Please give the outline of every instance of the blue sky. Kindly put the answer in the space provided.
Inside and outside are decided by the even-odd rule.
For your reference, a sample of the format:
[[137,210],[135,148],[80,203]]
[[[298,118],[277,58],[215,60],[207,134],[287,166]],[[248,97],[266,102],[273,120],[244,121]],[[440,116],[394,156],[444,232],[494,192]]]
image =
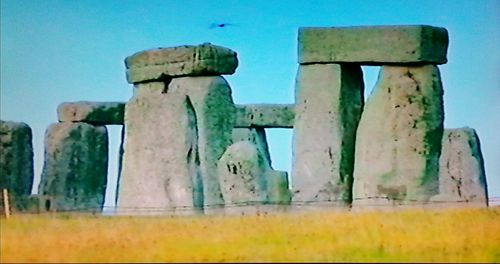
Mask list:
[[[43,138],[46,127],[56,120],[56,106],[62,102],[83,100],[98,101],[126,101],[132,96],[132,87],[125,80],[124,58],[138,51],[153,48],[209,42],[230,48],[238,52],[240,64],[234,76],[226,76],[233,90],[235,103],[293,103],[295,77],[297,69],[297,29],[302,26],[337,26],[426,24],[448,28],[450,38],[448,64],[440,66],[445,93],[445,128],[468,126],[475,128],[480,136],[485,163],[490,196],[500,196],[500,51],[500,0],[357,1],[280,1],[276,0],[230,1],[184,1],[166,0],[162,1],[60,0],[1,0],[1,54],[0,116],[2,120],[24,121],[32,127],[34,136],[35,164],[35,187],[43,164]],[[273,129],[268,131],[274,168],[290,171],[291,153],[291,130]],[[110,177],[106,205],[113,205],[119,131],[119,127],[110,127]],[[366,90],[367,95],[375,83],[378,71],[378,67],[364,67]],[[210,28],[211,23],[233,23],[234,27]]]

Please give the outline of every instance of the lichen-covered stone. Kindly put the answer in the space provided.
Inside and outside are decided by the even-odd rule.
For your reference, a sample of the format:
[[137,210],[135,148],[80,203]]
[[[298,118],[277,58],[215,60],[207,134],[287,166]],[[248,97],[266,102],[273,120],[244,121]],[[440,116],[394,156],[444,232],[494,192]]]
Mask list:
[[11,206],[13,210],[24,210],[25,206],[24,201],[26,197],[30,195],[33,182],[33,160],[32,133],[31,129],[27,124],[20,122],[4,121],[0,121],[0,191],[4,188],[8,190],[11,198]]
[[125,63],[127,70],[127,79],[129,83],[135,83],[167,79],[180,76],[202,76],[228,74],[234,73],[238,65],[237,54],[230,49],[208,43],[195,46],[181,46],[169,48],[162,48],[143,51],[134,54],[126,58]]
[[481,152],[479,139],[475,130],[468,127],[456,129],[445,129],[442,142],[442,149],[439,164],[439,195],[432,197],[433,201],[446,203],[446,205],[453,206],[457,205],[462,206],[468,204],[475,204],[481,206],[486,206],[488,202],[487,187],[483,160]]
[[127,103],[125,111],[125,142],[121,175],[119,181],[118,194],[118,212],[136,214],[140,213],[140,208],[150,208],[151,212],[143,212],[148,214],[173,213],[186,207],[191,208],[195,207],[193,194],[194,184],[191,177],[196,174],[196,164],[192,164],[198,153],[197,146],[196,119],[193,115],[192,104],[181,90],[172,89],[167,93],[162,93],[166,88],[163,82],[152,82],[143,84],[137,84],[133,98]]
[[282,205],[289,205],[291,201],[292,196],[289,187],[288,177],[288,173],[285,171],[269,170],[266,174],[265,178],[266,182],[267,192],[267,203],[271,204]]
[[236,116],[235,127],[252,127],[277,128],[293,128],[295,113],[293,104],[256,104],[252,105],[236,105]]
[[105,126],[95,126],[85,123],[81,123],[64,122],[50,125],[47,130],[45,136],[45,157],[41,180],[39,187],[39,194],[52,197],[52,205],[55,210],[63,211],[68,210],[78,210],[101,211],[104,202],[107,179],[108,149],[108,135]]
[[193,208],[201,210],[205,207],[223,206],[223,201],[217,174],[217,163],[227,147],[232,143],[232,131],[234,124],[234,106],[231,96],[231,90],[225,79],[219,76],[212,77],[190,77],[174,78],[170,83],[156,82],[137,84],[134,96],[126,106],[125,120],[126,130],[124,161],[121,176],[118,203],[121,208],[140,207],[156,207],[168,212],[183,210],[187,213],[192,211],[183,208]]
[[420,203],[425,202],[438,192],[438,161],[441,150],[441,140],[443,132],[443,92],[438,67],[430,65],[416,67],[392,66],[382,66],[378,81],[365,106],[357,132],[353,195],[354,195],[354,204],[359,206],[375,204],[379,205],[414,202]]
[[99,125],[123,125],[123,120],[125,103],[119,102],[98,102],[80,101],[78,102],[66,102],[59,105],[57,109],[58,119],[61,122],[84,122]]
[[220,159],[218,168],[223,197],[226,206],[231,207],[232,205],[258,203],[265,203],[267,199],[266,184],[265,176],[266,172],[269,168],[265,158],[256,145],[249,141],[241,141],[233,144],[229,147]]
[[409,26],[387,26],[341,27],[308,27],[299,29],[298,42],[298,58],[300,64],[323,63],[357,63],[369,65],[404,64],[442,64],[447,62],[446,56],[448,44],[448,35],[447,30],[443,28],[421,25],[413,25]]
[[245,141],[249,141],[253,143],[257,146],[259,150],[269,163],[272,168],[270,154],[267,139],[265,129],[261,127],[251,127],[249,128],[234,128],[233,131],[232,138],[233,142]]
[[293,140],[294,147],[292,169],[293,199],[294,203],[315,202],[350,203],[354,160],[354,145],[356,134],[356,130],[363,106],[363,84],[361,67],[353,65],[325,64],[314,64],[310,65],[300,65],[296,85],[296,109]]

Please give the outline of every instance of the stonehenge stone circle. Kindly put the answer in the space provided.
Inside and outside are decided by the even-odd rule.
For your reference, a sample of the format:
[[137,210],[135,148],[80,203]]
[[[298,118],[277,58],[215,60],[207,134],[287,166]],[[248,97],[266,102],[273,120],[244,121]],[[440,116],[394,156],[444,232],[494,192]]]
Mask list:
[[26,209],[26,200],[31,193],[34,175],[33,170],[33,159],[32,132],[31,128],[25,123],[0,120],[0,191],[3,189],[8,189],[11,200],[11,205],[12,209],[21,211]]
[[[444,28],[421,25],[405,26],[339,27],[300,27],[298,34],[298,68],[295,86],[295,102],[288,104],[234,104],[230,85],[222,75],[235,73],[238,63],[237,53],[227,48],[208,43],[147,50],[133,54],[125,59],[127,81],[133,85],[133,97],[127,102],[65,102],[57,108],[59,123],[53,124],[46,130],[44,166],[38,196],[27,197],[28,203],[50,210],[102,210],[107,181],[108,139],[106,125],[123,125],[118,161],[118,181],[116,192],[116,213],[121,214],[183,215],[204,214],[254,214],[293,210],[310,210],[364,208],[388,208],[437,204],[445,206],[488,206],[488,197],[484,167],[477,133],[470,128],[444,130],[443,89],[437,65],[447,63],[448,33]],[[31,130],[24,124],[1,121],[0,126],[0,187],[12,189],[16,196],[29,196],[33,177]],[[291,180],[286,172],[273,169],[266,134],[266,128],[293,128],[293,154]],[[365,104],[362,65],[381,66],[377,83]]]
[[139,52],[126,58],[125,63],[127,70],[127,80],[131,83],[148,82],[154,80],[161,80],[166,78],[184,76],[205,76],[210,75],[233,74],[238,64],[236,53],[229,49],[207,43],[196,46],[182,46],[170,48],[161,48]]
[[298,54],[300,64],[327,63],[357,63],[366,65],[411,64],[443,64],[447,62],[446,56],[448,44],[448,35],[447,30],[443,28],[421,25],[413,25],[411,26],[383,26],[361,27],[307,27],[299,29]]
[[107,180],[108,142],[107,129],[103,126],[95,126],[85,123],[62,122],[53,124],[48,127],[45,136],[45,159],[38,193],[52,198],[52,207],[59,211],[75,210],[92,211],[101,211],[103,205]]
[[443,121],[444,117],[442,96],[443,92],[438,68],[432,64],[423,66],[385,66],[381,67],[378,81],[365,106],[357,132],[353,193],[354,199],[354,205],[368,205],[398,201],[410,202],[408,201],[424,202],[438,192],[438,162],[441,150],[441,140],[443,132]]
[[439,195],[433,197],[432,200],[437,202],[454,203],[460,202],[459,206],[463,206],[463,203],[473,204],[477,206],[487,206],[488,200],[486,179],[485,175],[483,158],[481,153],[479,139],[475,130],[467,127],[466,128],[450,129],[445,129],[442,142],[442,151],[439,163]]
[[81,101],[77,102],[66,102],[59,105],[57,109],[58,118],[59,122],[84,122],[97,125],[123,125],[123,119],[125,104],[120,102],[96,102]]
[[299,66],[296,84],[296,111],[294,127],[293,144],[292,179],[293,189],[293,201],[297,203],[316,201],[314,202],[350,203],[354,161],[354,146],[356,135],[356,131],[363,106],[363,84],[361,67],[355,65],[333,64],[312,64]]

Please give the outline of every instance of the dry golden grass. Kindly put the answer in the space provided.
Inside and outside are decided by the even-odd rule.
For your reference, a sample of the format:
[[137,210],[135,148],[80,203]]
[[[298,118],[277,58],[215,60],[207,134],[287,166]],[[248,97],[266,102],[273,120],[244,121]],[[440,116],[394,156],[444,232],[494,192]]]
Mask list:
[[397,212],[342,212],[234,217],[131,217],[25,216],[15,216],[7,220],[1,218],[1,262],[175,262],[280,261],[306,261],[391,262],[396,261],[437,262],[500,262],[500,207],[489,209],[461,209],[437,211],[412,210]]

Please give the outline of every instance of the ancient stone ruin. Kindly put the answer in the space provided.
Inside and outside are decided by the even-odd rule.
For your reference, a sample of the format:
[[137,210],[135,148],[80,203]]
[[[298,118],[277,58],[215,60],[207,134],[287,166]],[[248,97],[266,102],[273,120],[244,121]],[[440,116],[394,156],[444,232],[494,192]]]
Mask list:
[[[234,73],[238,65],[237,53],[230,49],[210,44],[153,49],[136,53],[125,59],[127,81],[135,86],[133,96],[128,102],[83,102],[63,103],[58,108],[58,122],[47,128],[45,144],[45,161],[39,193],[51,198],[55,210],[101,210],[107,179],[107,125],[123,125],[119,181],[117,189],[117,213],[132,214],[239,214],[308,209],[409,205],[450,204],[487,205],[487,189],[478,136],[473,129],[443,130],[443,90],[438,65],[447,63],[448,32],[443,28],[428,26],[377,26],[368,27],[300,28],[298,36],[298,68],[294,104],[234,104],[230,85],[221,75]],[[27,172],[2,175],[1,187],[25,186],[15,194],[26,195],[33,173],[28,169],[31,159],[31,138],[18,140],[10,136],[16,128],[2,126],[2,169],[9,168]],[[293,167],[290,175],[272,168],[265,128],[293,128]],[[362,65],[381,66],[377,84],[365,104]],[[10,151],[17,151],[24,154],[3,155]],[[28,161],[17,161],[21,156]]]

